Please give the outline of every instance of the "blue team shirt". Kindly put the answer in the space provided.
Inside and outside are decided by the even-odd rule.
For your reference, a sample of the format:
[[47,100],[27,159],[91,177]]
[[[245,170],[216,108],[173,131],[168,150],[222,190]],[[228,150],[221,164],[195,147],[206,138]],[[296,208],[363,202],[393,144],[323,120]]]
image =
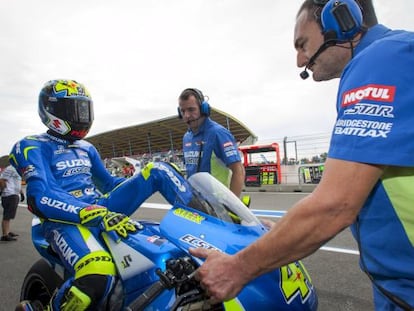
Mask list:
[[[337,99],[337,118],[333,131],[329,154],[330,158],[387,166],[384,174],[371,193],[358,217],[359,221],[352,226],[352,231],[360,246],[362,261],[361,266],[366,268],[378,284],[414,306],[414,87],[414,33],[403,31],[393,31],[381,25],[376,25],[368,31],[357,46],[353,60],[347,65],[341,77]],[[376,291],[375,296],[376,309],[384,309],[388,301]]]
[[230,131],[209,118],[207,118],[199,128],[197,133],[193,133],[191,129],[186,132],[183,138],[183,148],[184,160],[186,168],[186,173],[188,177],[197,172],[199,159],[200,161],[199,172],[209,172],[228,187],[229,183],[230,173],[227,167],[231,164],[237,162],[241,162],[241,160],[236,141]]

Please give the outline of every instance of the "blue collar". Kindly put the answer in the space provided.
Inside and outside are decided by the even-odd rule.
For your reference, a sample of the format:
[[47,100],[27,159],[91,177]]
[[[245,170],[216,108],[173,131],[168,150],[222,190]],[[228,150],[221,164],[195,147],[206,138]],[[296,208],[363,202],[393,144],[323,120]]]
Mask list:
[[387,32],[391,32],[391,29],[388,28],[381,24],[378,24],[368,29],[366,33],[365,33],[360,41],[354,50],[354,55],[356,55],[370,45],[375,41],[385,36]]

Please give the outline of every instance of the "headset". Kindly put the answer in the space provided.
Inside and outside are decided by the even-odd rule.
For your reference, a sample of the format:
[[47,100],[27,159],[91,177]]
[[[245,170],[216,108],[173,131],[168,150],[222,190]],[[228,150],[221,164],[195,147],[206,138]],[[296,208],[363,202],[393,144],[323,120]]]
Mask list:
[[321,18],[322,33],[331,40],[333,39],[339,42],[344,42],[352,40],[357,33],[361,32],[363,25],[363,18],[362,11],[358,3],[354,0],[330,0],[322,7]]
[[[183,90],[180,96],[181,97],[184,93],[189,92],[193,95],[194,95],[199,105],[200,109],[200,114],[203,116],[210,116],[211,110],[211,108],[208,102],[206,101],[204,96],[202,92],[196,88],[188,88],[184,90]],[[181,120],[183,116],[182,116],[181,112],[180,107],[177,107],[178,115],[178,116]]]
[[314,64],[317,57],[329,47],[338,44],[336,43],[351,42],[355,36],[363,30],[363,18],[362,11],[358,3],[354,0],[313,0],[313,3],[318,6],[323,7],[320,16],[320,23],[324,37],[324,42],[310,59],[304,70],[300,74],[301,79],[307,79],[309,76],[307,69]]

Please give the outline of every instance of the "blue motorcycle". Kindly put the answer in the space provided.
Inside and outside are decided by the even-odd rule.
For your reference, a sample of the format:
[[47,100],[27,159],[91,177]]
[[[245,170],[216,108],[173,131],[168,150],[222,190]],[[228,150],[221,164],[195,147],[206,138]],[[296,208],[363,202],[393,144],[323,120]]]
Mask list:
[[[192,193],[190,202],[177,201],[159,223],[150,221],[137,222],[138,231],[117,243],[105,231],[100,234],[101,241],[109,249],[117,268],[118,275],[115,286],[101,310],[263,310],[295,310],[312,311],[317,309],[318,302],[316,293],[308,273],[302,263],[298,261],[261,276],[247,284],[237,297],[229,301],[213,305],[209,303],[209,298],[194,276],[194,272],[203,262],[199,259],[191,256],[187,250],[191,247],[202,247],[232,254],[236,253],[263,235],[267,230],[246,206],[230,191],[208,173],[197,173],[188,179]],[[51,248],[43,237],[39,219],[34,218],[32,225],[32,238],[35,247],[42,257],[34,264],[26,275],[21,290],[21,300],[39,300],[46,306],[56,289],[64,282],[68,275]]]

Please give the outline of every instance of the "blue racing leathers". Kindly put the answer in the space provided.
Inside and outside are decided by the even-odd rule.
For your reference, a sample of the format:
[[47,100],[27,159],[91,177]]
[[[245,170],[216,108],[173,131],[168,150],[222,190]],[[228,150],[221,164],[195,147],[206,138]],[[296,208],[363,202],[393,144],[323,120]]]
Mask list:
[[[70,142],[45,133],[40,135],[26,137],[15,144],[10,154],[10,161],[27,183],[27,196],[28,208],[41,219],[45,237],[53,249],[59,256],[67,271],[71,272],[72,276],[57,293],[53,302],[53,309],[64,310],[65,294],[75,286],[81,298],[84,293],[91,298],[92,304],[88,307],[95,307],[110,291],[115,273],[115,268],[112,258],[100,241],[98,228],[80,225],[79,211],[92,205],[104,206],[110,211],[130,215],[150,196],[159,190],[169,203],[173,204],[178,195],[184,202],[189,194],[187,184],[183,177],[169,165],[165,163],[149,163],[139,174],[127,179],[111,176],[106,169],[95,147],[85,140]],[[99,290],[89,288],[86,276],[98,276],[107,278]],[[93,262],[93,258],[106,258],[107,259]]]

